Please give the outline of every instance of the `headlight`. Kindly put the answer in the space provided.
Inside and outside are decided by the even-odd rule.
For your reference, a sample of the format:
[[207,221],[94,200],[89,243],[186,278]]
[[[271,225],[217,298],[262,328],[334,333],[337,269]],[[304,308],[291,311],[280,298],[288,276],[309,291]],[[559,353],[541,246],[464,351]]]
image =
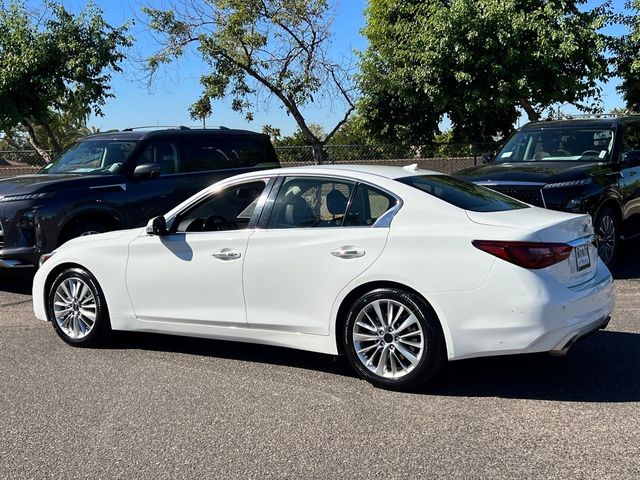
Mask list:
[[570,181],[554,183],[547,184],[542,188],[562,188],[579,186],[586,185],[592,183],[592,179],[590,178],[585,179]]
[[0,197],[0,202],[7,202],[16,201],[31,200],[38,199],[50,196],[54,193],[50,192],[44,192],[42,193],[38,193],[19,195],[9,195]]
[[40,256],[39,263],[39,267],[40,267],[57,252],[53,251],[53,252],[47,253]]

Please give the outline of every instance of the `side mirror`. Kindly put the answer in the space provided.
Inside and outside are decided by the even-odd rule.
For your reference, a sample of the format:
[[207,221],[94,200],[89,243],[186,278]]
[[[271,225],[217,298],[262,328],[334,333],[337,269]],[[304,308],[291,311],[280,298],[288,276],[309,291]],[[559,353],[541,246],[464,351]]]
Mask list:
[[640,150],[632,150],[624,154],[623,161],[631,165],[640,165]]
[[482,164],[486,164],[491,163],[495,156],[495,153],[491,152],[486,152],[482,154],[480,158]]
[[147,225],[146,229],[146,233],[150,235],[155,235],[160,236],[168,234],[166,223],[164,216],[159,216],[150,220]]
[[148,164],[143,164],[136,166],[133,174],[134,178],[140,178],[138,179],[147,178],[154,178],[160,176],[160,166],[157,164],[152,163]]

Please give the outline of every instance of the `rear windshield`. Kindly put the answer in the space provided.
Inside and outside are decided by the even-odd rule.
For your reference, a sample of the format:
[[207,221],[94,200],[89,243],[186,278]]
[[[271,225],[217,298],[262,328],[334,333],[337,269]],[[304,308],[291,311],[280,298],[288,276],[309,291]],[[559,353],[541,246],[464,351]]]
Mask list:
[[479,186],[466,181],[445,175],[419,175],[396,179],[402,183],[411,186],[453,205],[463,209],[478,212],[495,212],[528,208],[528,205],[517,200],[485,187]]

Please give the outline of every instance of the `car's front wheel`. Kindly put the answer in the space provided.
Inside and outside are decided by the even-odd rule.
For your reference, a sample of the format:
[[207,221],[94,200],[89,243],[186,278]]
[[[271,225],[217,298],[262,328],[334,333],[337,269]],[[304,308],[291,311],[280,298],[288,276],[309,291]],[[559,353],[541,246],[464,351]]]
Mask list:
[[598,253],[603,262],[609,267],[613,262],[617,251],[619,237],[618,218],[614,211],[609,207],[605,207],[597,214],[594,224],[594,228],[597,240],[598,248]]
[[81,268],[69,268],[58,275],[53,282],[48,293],[47,303],[48,316],[57,334],[66,342],[75,346],[92,346],[104,340],[110,330],[110,323],[104,296],[95,278],[92,274]]
[[344,327],[345,352],[350,363],[359,375],[378,387],[400,390],[415,389],[429,380],[442,368],[446,357],[444,342],[437,320],[428,306],[418,295],[395,288],[381,288],[366,293],[357,300],[348,311]]

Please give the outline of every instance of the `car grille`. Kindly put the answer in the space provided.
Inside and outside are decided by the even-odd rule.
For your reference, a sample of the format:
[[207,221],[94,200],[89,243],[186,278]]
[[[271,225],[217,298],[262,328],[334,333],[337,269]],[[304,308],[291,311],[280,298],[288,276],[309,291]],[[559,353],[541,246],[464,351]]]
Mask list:
[[487,187],[504,194],[522,201],[529,204],[541,207],[545,207],[545,206],[540,187],[528,185],[485,185]]

